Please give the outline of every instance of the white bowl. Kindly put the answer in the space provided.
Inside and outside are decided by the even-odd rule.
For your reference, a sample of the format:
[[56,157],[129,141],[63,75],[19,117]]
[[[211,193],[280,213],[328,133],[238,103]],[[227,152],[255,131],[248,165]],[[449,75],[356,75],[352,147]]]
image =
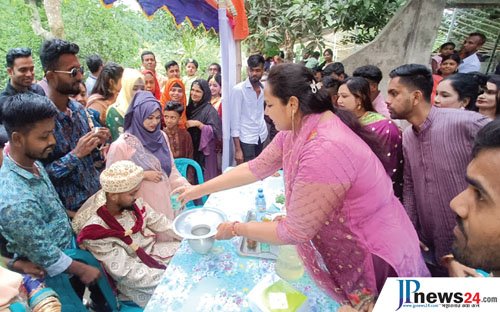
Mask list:
[[224,213],[218,209],[214,208],[194,208],[196,209],[187,210],[176,217],[173,223],[173,229],[176,234],[188,240],[190,247],[196,252],[202,254],[208,253],[212,247],[214,242],[214,237],[217,232],[218,225],[227,219]]

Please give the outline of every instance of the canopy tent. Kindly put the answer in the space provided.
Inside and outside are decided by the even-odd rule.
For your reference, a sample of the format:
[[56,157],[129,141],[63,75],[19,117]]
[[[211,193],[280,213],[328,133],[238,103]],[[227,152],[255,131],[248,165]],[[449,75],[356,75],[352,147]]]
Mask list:
[[[189,22],[195,28],[202,26],[207,30],[214,29],[218,34],[221,26],[218,15],[218,10],[219,6],[227,8],[226,16],[228,17],[230,25],[232,29],[234,40],[243,40],[249,35],[248,24],[244,4],[244,0],[181,0],[137,0],[141,8],[146,15],[150,17],[160,9],[164,9],[172,15],[177,25],[181,24],[185,21]],[[101,0],[105,6],[110,6],[118,0]]]
[[[149,17],[160,9],[164,9],[174,17],[175,22],[178,26],[185,21],[189,22],[191,26],[196,28],[201,25],[208,31],[212,29],[218,33],[220,38],[220,48],[222,75],[222,97],[224,102],[222,106],[223,142],[222,169],[223,170],[234,163],[234,148],[230,134],[230,127],[229,118],[231,115],[231,107],[229,101],[230,91],[240,78],[238,71],[241,67],[240,62],[236,57],[240,57],[239,49],[236,40],[243,40],[249,35],[248,23],[244,4],[244,0],[137,0],[143,11]],[[106,7],[110,6],[118,0],[101,0]]]

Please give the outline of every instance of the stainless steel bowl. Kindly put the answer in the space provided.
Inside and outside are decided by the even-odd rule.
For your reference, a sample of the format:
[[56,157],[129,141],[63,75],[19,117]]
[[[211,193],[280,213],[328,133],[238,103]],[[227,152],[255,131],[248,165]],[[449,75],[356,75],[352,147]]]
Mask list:
[[190,246],[196,253],[205,254],[210,251],[215,241],[214,236],[216,234],[218,225],[227,219],[224,213],[218,209],[214,208],[194,208],[196,209],[187,210],[176,217],[173,223],[173,229],[176,234],[188,240]]

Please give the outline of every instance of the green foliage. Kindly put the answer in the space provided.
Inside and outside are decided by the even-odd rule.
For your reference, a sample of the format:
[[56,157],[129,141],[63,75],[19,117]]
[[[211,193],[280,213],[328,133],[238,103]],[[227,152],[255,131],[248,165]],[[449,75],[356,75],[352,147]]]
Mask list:
[[[186,23],[177,28],[173,19],[167,12],[160,10],[150,20],[141,12],[134,11],[122,5],[107,9],[97,0],[63,0],[61,8],[65,31],[65,40],[77,43],[80,47],[79,59],[84,64],[85,57],[94,53],[99,53],[104,60],[116,62],[126,67],[140,68],[140,53],[145,50],[150,50],[155,53],[157,60],[157,71],[165,73],[164,64],[172,59],[180,63],[186,58],[191,57],[196,59],[200,65],[199,72],[202,77],[206,77],[205,70],[211,62],[220,62],[218,36],[214,31],[206,32],[202,27],[194,30]],[[39,62],[38,51],[43,40],[32,31],[31,24],[31,7],[22,0],[0,0],[1,9],[0,14],[0,53],[3,57],[9,48],[24,46],[32,48],[36,69],[37,79],[42,79],[43,73]],[[38,1],[38,6],[43,25],[47,29],[46,17],[42,1]],[[5,70],[0,72],[0,87],[4,86],[8,78]]]
[[330,12],[335,12],[331,18],[331,23],[328,24],[327,28],[331,28],[336,31],[346,31],[350,33],[347,39],[350,42],[361,44],[367,43],[374,39],[380,30],[387,24],[389,20],[394,14],[405,2],[405,0],[381,0],[375,1],[355,0],[341,1],[327,0],[325,4],[325,8],[330,8]]
[[[31,8],[25,4],[23,0],[0,0],[0,5],[2,9],[0,11],[0,56],[2,60],[1,65],[3,68],[5,65],[5,55],[10,48],[17,47],[30,47],[33,51],[34,56],[33,58],[35,63],[37,76],[41,76],[42,71],[39,59],[37,56],[42,42],[42,39],[35,35],[31,27],[31,22],[27,22],[31,20]],[[8,77],[6,70],[0,70],[0,87],[3,87],[7,83]]]
[[77,43],[80,47],[80,51],[79,55],[82,62],[86,56],[95,53],[100,55],[106,60],[111,60],[127,67],[139,68],[140,64],[140,60],[138,57],[140,45],[140,35],[135,31],[140,30],[141,22],[143,18],[138,13],[130,11],[123,7],[106,9],[97,1],[88,0],[72,1],[68,0],[62,2],[62,11],[65,30],[66,40]]
[[254,0],[246,2],[247,8],[250,32],[251,34],[246,41],[251,51],[261,51],[267,54],[271,54],[281,47],[288,49],[297,41],[312,41],[312,47],[321,47],[322,33],[329,30],[350,32],[349,41],[356,43],[366,43],[372,40],[385,25],[399,7],[403,5],[406,0],[380,0],[374,1],[356,0]]

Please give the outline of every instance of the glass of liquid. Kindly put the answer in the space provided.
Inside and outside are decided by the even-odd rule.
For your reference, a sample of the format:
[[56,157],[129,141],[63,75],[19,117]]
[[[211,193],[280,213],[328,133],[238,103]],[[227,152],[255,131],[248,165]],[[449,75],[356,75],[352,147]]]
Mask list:
[[279,247],[279,252],[277,260],[275,266],[275,272],[283,279],[287,281],[292,281],[300,279],[304,273],[304,267],[301,259],[296,250],[295,246],[291,245],[283,245]]
[[178,199],[179,195],[178,193],[174,193],[176,194],[172,194],[170,198],[171,202],[172,209],[175,211],[180,209],[182,208],[182,204],[181,203]]

